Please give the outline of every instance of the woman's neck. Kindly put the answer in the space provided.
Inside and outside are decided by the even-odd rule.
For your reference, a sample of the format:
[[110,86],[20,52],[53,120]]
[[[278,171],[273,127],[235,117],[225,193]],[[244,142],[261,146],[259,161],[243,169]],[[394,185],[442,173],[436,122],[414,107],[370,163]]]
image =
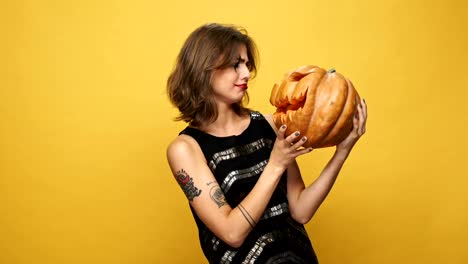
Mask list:
[[199,127],[204,132],[218,136],[225,136],[238,135],[249,125],[250,121],[250,117],[247,115],[240,115],[235,112],[232,108],[233,107],[227,108],[218,107],[218,115],[217,119],[213,122],[209,124],[203,125]]

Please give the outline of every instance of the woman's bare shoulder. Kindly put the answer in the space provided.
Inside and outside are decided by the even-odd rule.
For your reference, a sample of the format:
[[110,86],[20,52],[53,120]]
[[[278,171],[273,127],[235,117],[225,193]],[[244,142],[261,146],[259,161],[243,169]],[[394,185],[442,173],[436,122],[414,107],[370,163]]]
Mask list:
[[175,139],[170,142],[167,148],[167,154],[168,158],[173,157],[182,157],[188,155],[195,155],[197,151],[198,145],[198,143],[192,137],[187,135],[182,134],[178,136]]

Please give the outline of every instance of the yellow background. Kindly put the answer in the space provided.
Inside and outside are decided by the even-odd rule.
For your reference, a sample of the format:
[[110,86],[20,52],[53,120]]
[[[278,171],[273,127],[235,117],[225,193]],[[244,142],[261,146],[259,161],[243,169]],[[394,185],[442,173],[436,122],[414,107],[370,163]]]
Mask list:
[[[186,124],[171,121],[176,112],[165,96],[165,82],[181,46],[188,34],[201,24],[214,21],[245,26],[260,48],[261,62],[259,75],[250,85],[250,107],[269,114],[275,109],[267,103],[271,86],[287,71],[302,64],[314,64],[326,68],[333,67],[352,80],[369,107],[368,130],[348,160],[332,192],[312,221],[306,225],[321,263],[468,263],[468,224],[467,114],[468,76],[467,3],[461,0],[433,1],[373,1],[367,0],[345,1],[164,1],[64,1],[2,1],[0,5],[1,52],[0,89],[0,264],[205,263],[198,241],[196,228],[183,194],[171,175],[165,159],[165,147]],[[332,148],[317,150],[299,160],[305,181],[310,184],[332,154]]]

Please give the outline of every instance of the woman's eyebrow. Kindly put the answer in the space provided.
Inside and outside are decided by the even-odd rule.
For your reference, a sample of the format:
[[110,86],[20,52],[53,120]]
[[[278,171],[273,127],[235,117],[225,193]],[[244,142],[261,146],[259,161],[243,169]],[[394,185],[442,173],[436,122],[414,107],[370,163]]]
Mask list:
[[247,63],[248,61],[248,59],[242,58],[240,55],[238,58],[238,62],[245,63],[243,62]]

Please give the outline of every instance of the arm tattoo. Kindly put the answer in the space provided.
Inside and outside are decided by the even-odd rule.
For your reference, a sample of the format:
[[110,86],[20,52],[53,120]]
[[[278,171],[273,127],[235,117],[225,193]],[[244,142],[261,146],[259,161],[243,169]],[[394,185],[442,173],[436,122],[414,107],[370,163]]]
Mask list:
[[244,217],[250,225],[252,228],[253,229],[256,224],[255,220],[254,220],[244,207],[239,202],[238,208],[239,206],[239,209],[243,215]]
[[223,205],[227,204],[224,194],[219,185],[215,182],[210,182],[206,184],[209,185],[213,183],[216,183],[211,187],[210,192],[210,196],[213,201],[218,205],[218,208],[222,207]]
[[176,179],[179,184],[187,197],[189,201],[193,201],[194,198],[200,195],[201,191],[197,188],[194,185],[192,177],[191,177],[182,169],[176,172]]

